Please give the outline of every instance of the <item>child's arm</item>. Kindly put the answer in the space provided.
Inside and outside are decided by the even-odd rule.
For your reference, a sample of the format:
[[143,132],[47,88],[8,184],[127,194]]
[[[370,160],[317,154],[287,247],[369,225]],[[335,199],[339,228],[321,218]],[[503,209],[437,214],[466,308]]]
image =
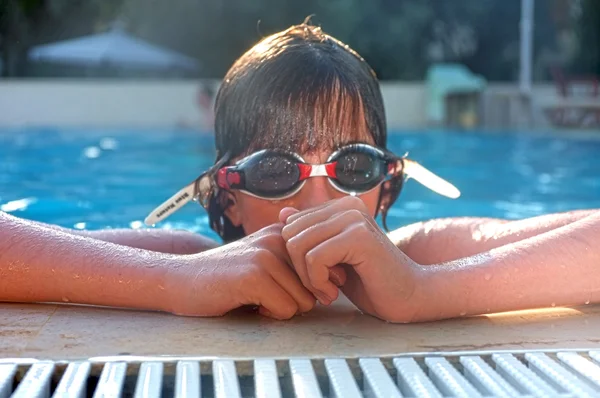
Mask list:
[[314,297],[304,288],[291,268],[281,233],[281,226],[274,225],[239,241],[197,254],[187,255],[166,254],[123,246],[66,232],[62,230],[20,219],[0,212],[0,302],[61,302],[164,311],[191,316],[218,316],[243,305],[258,305],[263,314],[276,318],[289,318],[297,313],[309,311],[315,305]]
[[198,253],[218,247],[219,243],[207,237],[187,231],[179,230],[151,229],[116,229],[112,230],[79,231],[82,236],[126,246],[165,253],[176,254],[193,254]]
[[421,298],[421,312],[415,314],[416,319],[422,320],[452,317],[466,315],[556,306],[580,305],[600,302],[600,213],[595,213],[563,226],[474,256],[444,264],[423,267]]
[[507,244],[516,242],[572,223],[581,219],[600,212],[600,210],[577,210],[570,212],[544,215],[527,219],[511,221],[499,219],[479,218],[457,218],[437,219],[400,228],[388,234],[389,238],[405,253],[416,262],[423,265],[432,264],[437,264],[475,255]]
[[60,228],[47,226],[14,217],[0,211],[0,301],[29,302],[68,302],[158,310],[164,308],[160,305],[168,302],[165,288],[165,278],[170,262],[176,256],[126,247],[65,232]]
[[178,254],[190,254],[197,253],[220,246],[218,243],[211,239],[191,232],[180,230],[150,229],[140,229],[136,230],[132,229],[82,230],[74,230],[54,225],[46,224],[34,221],[27,221],[32,224],[66,233],[86,237],[130,247],[165,253]]

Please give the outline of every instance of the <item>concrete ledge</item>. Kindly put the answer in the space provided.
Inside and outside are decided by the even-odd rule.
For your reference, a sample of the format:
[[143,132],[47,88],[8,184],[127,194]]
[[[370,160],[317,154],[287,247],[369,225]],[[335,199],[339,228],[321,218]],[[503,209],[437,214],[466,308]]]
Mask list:
[[242,311],[219,318],[187,318],[158,313],[63,305],[40,305],[0,304],[0,358],[32,358],[57,360],[126,355],[250,359],[259,358],[388,356],[407,353],[537,349],[600,349],[600,306],[585,306],[578,308],[557,308],[535,311],[527,311],[419,324],[390,324],[360,313],[344,299],[329,308],[319,307],[307,315],[297,317],[289,321],[275,321]]

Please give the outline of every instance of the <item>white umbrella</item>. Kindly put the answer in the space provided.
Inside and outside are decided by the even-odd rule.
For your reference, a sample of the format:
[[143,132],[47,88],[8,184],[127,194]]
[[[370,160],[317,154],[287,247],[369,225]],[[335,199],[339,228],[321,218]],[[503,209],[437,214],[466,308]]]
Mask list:
[[35,47],[29,53],[29,59],[33,61],[41,61],[58,63],[62,64],[89,67],[96,67],[109,66],[123,68],[162,70],[175,69],[195,70],[200,66],[197,60],[168,49],[162,48],[129,35],[121,27],[115,27],[107,32]]

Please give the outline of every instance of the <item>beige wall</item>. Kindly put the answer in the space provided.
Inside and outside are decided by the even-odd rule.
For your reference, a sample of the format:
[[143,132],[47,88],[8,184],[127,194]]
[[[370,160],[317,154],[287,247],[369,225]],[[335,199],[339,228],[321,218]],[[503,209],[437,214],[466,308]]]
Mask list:
[[87,81],[16,81],[0,82],[0,126],[42,125],[47,126],[91,126],[95,127],[132,126],[171,126],[180,124],[201,125],[203,121],[203,115],[196,104],[196,85],[189,82],[153,82],[103,81],[99,82]]
[[[209,130],[210,122],[195,101],[199,82],[195,81],[113,81],[65,80],[0,80],[0,126],[44,126],[135,127],[162,127],[185,126]],[[427,126],[426,113],[426,96],[425,85],[420,83],[383,83],[382,90],[390,129],[409,128],[421,128]],[[535,94],[546,99],[555,97],[555,88],[550,85],[535,87]],[[514,86],[495,85],[493,90],[514,89]]]

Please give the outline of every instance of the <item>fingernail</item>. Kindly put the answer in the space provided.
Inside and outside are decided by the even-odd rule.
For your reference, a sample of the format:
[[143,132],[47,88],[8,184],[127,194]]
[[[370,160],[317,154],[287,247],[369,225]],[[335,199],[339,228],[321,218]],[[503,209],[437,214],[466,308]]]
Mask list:
[[289,218],[290,217],[295,214],[299,212],[300,211],[292,207],[285,207],[280,211],[279,216],[281,222],[286,223]]
[[319,301],[322,305],[328,305],[332,302],[331,301],[326,295],[319,293],[316,294]]
[[263,307],[260,307],[259,312],[262,315],[266,317],[272,317],[272,313],[270,311]]
[[330,279],[337,287],[341,287],[342,286],[342,282],[340,276],[336,273],[332,273],[334,272],[330,273]]

